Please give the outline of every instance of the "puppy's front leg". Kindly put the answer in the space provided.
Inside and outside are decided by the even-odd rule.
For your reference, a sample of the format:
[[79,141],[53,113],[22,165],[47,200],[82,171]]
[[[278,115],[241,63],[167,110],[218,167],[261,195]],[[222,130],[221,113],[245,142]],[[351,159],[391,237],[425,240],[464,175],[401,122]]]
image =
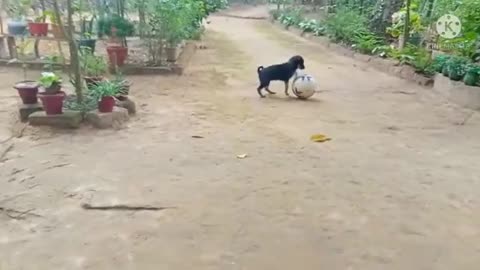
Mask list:
[[288,96],[289,96],[288,90],[289,86],[289,81],[285,81],[284,84],[285,82],[285,95]]

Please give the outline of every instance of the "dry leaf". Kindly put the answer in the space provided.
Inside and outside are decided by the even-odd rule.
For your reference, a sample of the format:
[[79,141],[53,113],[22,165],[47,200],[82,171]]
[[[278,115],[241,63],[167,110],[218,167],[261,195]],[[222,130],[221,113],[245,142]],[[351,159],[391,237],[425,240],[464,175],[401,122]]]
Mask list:
[[244,159],[249,155],[245,154],[241,154],[236,156],[238,157],[236,158],[240,159]]
[[332,139],[326,136],[327,135],[319,134],[315,134],[310,137],[310,140],[314,142],[325,142],[330,140]]

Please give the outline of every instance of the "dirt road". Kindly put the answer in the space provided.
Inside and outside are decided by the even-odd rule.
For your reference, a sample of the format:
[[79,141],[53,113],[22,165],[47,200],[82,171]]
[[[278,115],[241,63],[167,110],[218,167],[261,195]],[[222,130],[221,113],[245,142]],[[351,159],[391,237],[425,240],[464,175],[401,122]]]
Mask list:
[[[133,91],[140,109],[139,115],[121,130],[99,131],[87,128],[63,132],[26,128],[23,137],[2,143],[0,150],[9,149],[0,165],[0,207],[19,211],[0,211],[0,270],[68,269],[243,269],[448,270],[477,270],[480,263],[480,169],[477,162],[480,125],[476,114],[464,125],[457,125],[470,113],[449,104],[424,89],[334,54],[317,45],[272,28],[269,22],[213,17],[205,38],[206,50],[198,50],[185,76],[179,77],[133,77]],[[284,96],[282,83],[271,87],[279,94],[260,100],[255,90],[257,83],[256,66],[284,61],[294,53],[306,57],[307,71],[317,79],[323,92],[304,102]],[[17,100],[10,87],[18,77],[4,69],[0,78],[2,139],[8,139],[11,113]],[[80,208],[83,202],[94,205],[125,204],[177,207],[160,211],[91,211]],[[309,136],[316,133],[328,134],[334,140],[321,144],[310,143]],[[260,7],[242,14],[264,12]],[[238,154],[247,154],[246,159],[237,159]]]

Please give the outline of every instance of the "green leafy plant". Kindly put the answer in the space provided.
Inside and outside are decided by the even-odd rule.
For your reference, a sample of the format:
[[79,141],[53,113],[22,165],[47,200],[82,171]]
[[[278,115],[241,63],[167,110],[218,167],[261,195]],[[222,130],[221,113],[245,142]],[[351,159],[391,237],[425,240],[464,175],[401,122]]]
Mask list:
[[383,40],[372,33],[368,33],[359,34],[352,40],[356,43],[351,47],[353,47],[362,53],[369,54],[373,54],[375,53],[375,49],[382,45],[384,43]]
[[329,15],[326,21],[326,33],[333,41],[346,43],[347,44],[355,44],[356,40],[360,35],[369,34],[372,32],[368,29],[368,22],[367,18],[355,10],[347,9],[338,9],[336,13]]
[[479,81],[480,77],[480,65],[476,64],[467,64],[465,68],[466,68],[466,73],[464,77],[464,83],[469,86],[478,86]]
[[434,69],[438,72],[442,72],[444,66],[451,57],[451,56],[446,54],[442,54],[435,57],[433,61],[433,65]]
[[452,80],[458,81],[462,79],[466,73],[466,68],[469,61],[467,58],[458,56],[454,56],[449,59],[446,64],[448,67],[449,78]]
[[321,23],[314,19],[308,19],[300,22],[298,25],[305,33],[312,33],[318,36],[324,35],[325,31],[325,28]]
[[18,1],[14,0],[8,0],[5,2],[7,15],[15,20],[23,20],[27,14],[27,10],[31,5],[31,0],[22,0]]
[[133,23],[126,19],[118,15],[114,14],[113,15],[99,19],[97,22],[97,27],[100,34],[105,34],[111,36],[122,38],[134,35],[134,27]]
[[99,56],[95,56],[94,54],[90,53],[83,53],[81,56],[80,60],[82,69],[84,74],[89,77],[100,77],[104,75],[107,71],[108,67],[106,62],[103,57]]
[[56,74],[52,72],[42,72],[41,77],[39,81],[40,85],[44,87],[47,93],[54,94],[60,90],[61,84],[61,78]]
[[118,84],[114,82],[107,80],[100,82],[94,86],[89,90],[89,93],[98,101],[105,97],[111,96],[115,96],[119,93],[120,89]]

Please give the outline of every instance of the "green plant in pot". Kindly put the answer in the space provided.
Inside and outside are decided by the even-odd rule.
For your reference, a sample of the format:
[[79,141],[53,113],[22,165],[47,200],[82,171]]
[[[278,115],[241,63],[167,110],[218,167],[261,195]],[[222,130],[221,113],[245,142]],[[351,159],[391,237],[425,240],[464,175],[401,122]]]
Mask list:
[[40,85],[44,88],[45,91],[38,94],[39,97],[43,105],[43,107],[47,115],[54,115],[63,113],[63,102],[65,98],[65,93],[61,89],[61,79],[58,75],[53,72],[43,72],[39,81]]
[[116,76],[115,77],[112,81],[114,83],[119,87],[119,91],[117,96],[117,99],[121,100],[125,99],[125,97],[129,95],[129,92],[131,84],[120,72],[117,72]]
[[119,95],[120,88],[118,84],[108,80],[100,82],[89,90],[89,94],[95,98],[98,102],[98,108],[99,112],[106,113],[112,112],[115,105],[115,96]]
[[95,19],[93,16],[89,21],[86,17],[83,17],[81,21],[81,35],[78,41],[77,42],[80,49],[85,48],[89,48],[90,52],[95,53],[96,41],[94,37],[93,30],[93,23]]
[[15,83],[14,87],[18,92],[23,104],[34,104],[38,103],[38,97],[37,99],[39,85],[36,81],[28,80],[27,77],[27,68],[28,66],[26,60],[26,50],[31,41],[25,39],[20,42],[17,46],[18,58],[13,59],[8,62],[8,64],[13,63],[20,62],[22,67],[24,80]]
[[464,83],[469,86],[478,86],[480,81],[480,65],[476,64],[468,64],[466,67],[466,73],[464,79]]
[[80,60],[82,71],[84,75],[84,79],[86,83],[88,88],[92,87],[103,80],[108,68],[103,57],[99,56],[96,56],[92,53],[87,51],[82,52]]
[[24,19],[27,14],[27,9],[31,4],[31,0],[22,0],[18,1],[10,0],[6,2],[6,12],[10,18],[7,22],[8,32],[12,35],[25,35],[26,33],[28,22]]
[[469,60],[463,57],[453,57],[447,62],[448,68],[449,79],[456,81],[462,80],[466,72],[466,66]]
[[110,64],[114,67],[119,66],[123,66],[128,55],[128,49],[126,45],[126,37],[134,35],[134,25],[128,20],[118,15],[112,15],[99,20],[98,25],[98,32],[104,34],[110,37],[110,43],[107,47],[107,51],[109,58]]

